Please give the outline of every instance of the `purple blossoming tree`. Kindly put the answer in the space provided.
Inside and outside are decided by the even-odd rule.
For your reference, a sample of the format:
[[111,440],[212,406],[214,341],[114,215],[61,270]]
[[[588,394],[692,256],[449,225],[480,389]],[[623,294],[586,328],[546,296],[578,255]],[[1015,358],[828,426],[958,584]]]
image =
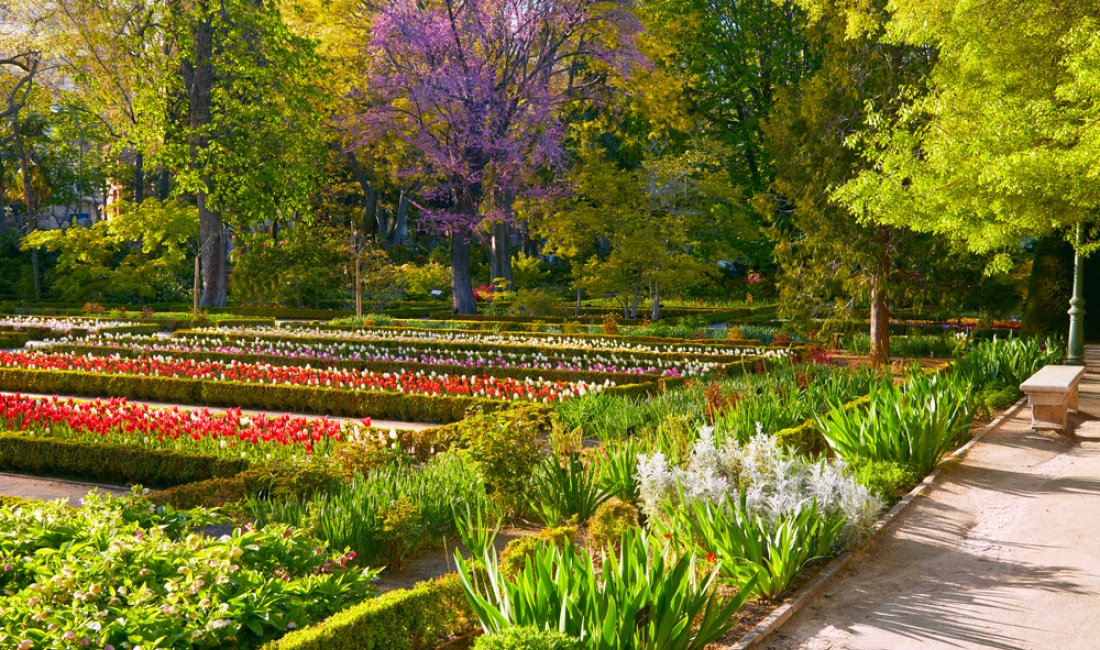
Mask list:
[[372,7],[372,32],[367,54],[368,68],[362,93],[366,106],[356,126],[362,146],[394,136],[405,142],[414,154],[404,161],[403,172],[426,179],[429,188],[420,207],[430,226],[450,237],[454,311],[461,313],[476,312],[470,273],[470,242],[474,234],[505,231],[515,196],[531,188],[537,171],[556,168],[563,160],[561,111],[569,102],[585,97],[600,80],[600,69],[624,73],[640,59],[633,41],[639,28],[625,0],[390,0]]

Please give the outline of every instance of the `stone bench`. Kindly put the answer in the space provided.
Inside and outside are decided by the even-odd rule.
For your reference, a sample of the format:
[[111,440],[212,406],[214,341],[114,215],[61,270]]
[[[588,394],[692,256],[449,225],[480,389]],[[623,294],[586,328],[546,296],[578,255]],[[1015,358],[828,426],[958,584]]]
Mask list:
[[1032,429],[1053,429],[1061,431],[1065,429],[1067,424],[1067,414],[1069,410],[1078,411],[1078,391],[1080,382],[1085,372],[1085,366],[1047,365],[1034,374],[1020,385],[1020,389],[1027,394],[1032,411]]

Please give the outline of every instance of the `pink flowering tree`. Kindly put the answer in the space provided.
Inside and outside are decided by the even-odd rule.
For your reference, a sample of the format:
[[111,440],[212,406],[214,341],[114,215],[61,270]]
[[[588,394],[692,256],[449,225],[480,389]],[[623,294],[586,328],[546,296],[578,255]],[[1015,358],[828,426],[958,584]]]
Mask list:
[[473,236],[486,233],[495,239],[506,233],[514,198],[532,189],[535,175],[561,166],[563,155],[562,111],[570,102],[589,97],[607,72],[622,74],[641,59],[633,45],[638,26],[625,0],[385,0],[372,8],[372,31],[367,53],[368,67],[361,96],[365,106],[356,124],[359,144],[365,146],[395,137],[404,142],[409,153],[402,162],[402,173],[425,179],[427,189],[418,203],[426,225],[450,238],[453,309],[458,313],[476,312],[470,272],[470,249]]

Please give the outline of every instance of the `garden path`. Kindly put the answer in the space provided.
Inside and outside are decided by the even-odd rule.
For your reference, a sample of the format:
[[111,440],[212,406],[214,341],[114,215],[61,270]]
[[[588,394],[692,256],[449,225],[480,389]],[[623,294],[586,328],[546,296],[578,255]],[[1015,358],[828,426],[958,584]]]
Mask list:
[[0,473],[0,495],[45,500],[66,499],[71,505],[78,506],[81,499],[93,489],[117,495],[125,495],[131,493],[128,489],[112,486],[105,486],[96,484],[55,479],[34,477],[4,473]]
[[959,461],[947,464],[929,490],[894,522],[763,646],[772,650],[907,649],[1094,649],[1100,646],[1100,474],[1100,346],[1087,347],[1088,372],[1081,384],[1081,408],[1074,439],[1030,430],[1030,409],[1022,407],[992,430]]
[[[415,430],[422,430],[439,425],[435,424],[372,419],[372,426],[382,429]],[[126,400],[130,403],[145,405],[158,408],[171,408],[175,407],[181,410],[196,410],[205,409],[214,414],[225,413],[225,408],[168,403],[142,400]],[[97,398],[65,395],[50,395],[27,392],[7,391],[0,391],[0,395],[13,395],[18,394],[28,397],[36,398],[57,397],[64,400],[73,399],[78,401],[95,399]],[[269,417],[273,417],[287,414],[287,411],[274,411],[247,409],[240,409],[243,415],[252,416],[263,414]],[[320,419],[325,416],[313,414],[291,413],[289,415],[311,419]],[[336,421],[359,421],[359,418],[350,418],[329,416],[329,419]]]

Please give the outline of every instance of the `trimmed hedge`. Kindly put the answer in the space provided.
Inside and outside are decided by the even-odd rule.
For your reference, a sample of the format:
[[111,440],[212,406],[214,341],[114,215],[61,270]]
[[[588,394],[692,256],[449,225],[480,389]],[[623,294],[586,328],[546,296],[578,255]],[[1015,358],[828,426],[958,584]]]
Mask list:
[[226,319],[218,320],[215,324],[217,328],[226,327],[274,327],[276,319],[272,317],[265,318],[261,317],[247,318]]
[[107,396],[175,403],[263,409],[354,417],[448,423],[463,419],[468,409],[478,407],[488,411],[501,408],[511,403],[501,400],[455,396],[411,395],[395,392],[358,391],[309,386],[299,386],[163,377],[16,368],[0,368],[0,390],[98,397]]
[[20,332],[9,332],[5,331],[0,333],[0,348],[22,348],[31,338],[29,334]]
[[234,476],[248,467],[247,461],[219,458],[214,456],[173,451],[147,449],[140,447],[102,442],[86,442],[28,435],[16,432],[0,433],[0,470],[115,484],[140,484],[151,487],[170,487],[220,477]]
[[292,632],[280,639],[264,645],[262,650],[424,650],[437,647],[440,641],[447,637],[472,632],[472,616],[456,574],[449,574],[438,579],[422,582],[409,589],[393,591],[350,607],[313,626]]

